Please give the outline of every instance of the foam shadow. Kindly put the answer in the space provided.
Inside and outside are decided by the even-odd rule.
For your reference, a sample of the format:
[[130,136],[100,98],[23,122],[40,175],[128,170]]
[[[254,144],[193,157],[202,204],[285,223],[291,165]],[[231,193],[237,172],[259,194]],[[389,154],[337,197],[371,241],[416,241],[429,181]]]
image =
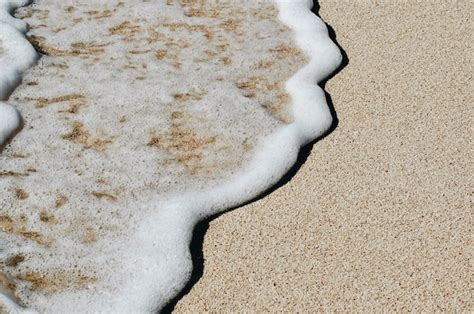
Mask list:
[[[204,271],[204,264],[205,260],[203,252],[204,239],[209,227],[210,222],[229,211],[236,209],[262,199],[288,183],[305,163],[310,155],[315,143],[323,139],[334,131],[337,127],[339,122],[332,98],[324,89],[327,82],[329,80],[341,71],[349,64],[349,60],[347,54],[337,41],[336,35],[332,27],[326,23],[331,40],[337,45],[341,52],[342,56],[342,60],[340,65],[332,74],[318,85],[324,90],[327,104],[330,110],[333,120],[332,124],[326,133],[301,148],[296,162],[286,174],[273,186],[262,193],[258,196],[236,207],[227,210],[207,218],[196,225],[193,232],[193,237],[189,247],[192,255],[193,269],[191,276],[187,284],[177,296],[168,302],[168,304],[159,312],[163,314],[172,313],[175,307],[180,300],[189,293],[194,286],[200,279],[203,275]],[[315,1],[312,12],[319,17],[319,3]]]

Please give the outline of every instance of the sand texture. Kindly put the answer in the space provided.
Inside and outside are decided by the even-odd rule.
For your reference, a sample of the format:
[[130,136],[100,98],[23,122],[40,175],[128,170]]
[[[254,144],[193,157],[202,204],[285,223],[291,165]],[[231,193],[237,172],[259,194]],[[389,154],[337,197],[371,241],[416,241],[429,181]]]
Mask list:
[[338,42],[348,55],[348,65],[326,84],[339,119],[338,128],[301,155],[304,163],[292,179],[267,197],[213,220],[205,236],[203,249],[204,267],[195,272],[204,274],[191,290],[175,307],[177,312],[286,311],[347,310],[358,311],[403,310],[426,311],[472,311],[470,253],[472,245],[472,149],[472,14],[474,6],[472,1],[349,1],[321,0],[319,14],[335,30]]

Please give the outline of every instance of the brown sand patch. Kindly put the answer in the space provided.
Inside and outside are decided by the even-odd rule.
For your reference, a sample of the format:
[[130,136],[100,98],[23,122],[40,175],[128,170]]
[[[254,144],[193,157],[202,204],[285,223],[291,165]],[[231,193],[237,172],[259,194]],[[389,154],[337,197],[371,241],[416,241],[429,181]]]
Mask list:
[[11,156],[14,158],[19,158],[23,159],[31,156],[31,155],[27,153],[17,152],[12,152]]
[[[206,93],[194,92],[186,92],[184,93],[177,93],[173,95],[174,99],[178,100],[176,101],[184,102],[192,100],[197,101],[202,99],[205,94]],[[176,115],[176,111],[175,113],[171,113],[175,115]]]
[[70,102],[71,104],[71,108],[76,108],[76,113],[78,108],[86,104],[85,96],[81,94],[74,93],[74,94],[65,95],[52,98],[48,98],[42,97],[38,98],[35,105],[38,108],[43,108],[53,104],[65,102]]
[[284,123],[291,123],[291,119],[285,110],[290,102],[290,96],[285,91],[280,81],[269,81],[268,78],[261,76],[252,76],[238,81],[236,84],[238,88],[242,90],[245,97],[252,98],[256,98],[263,107],[267,109],[270,113]]
[[24,190],[20,188],[15,188],[14,191],[15,197],[19,200],[24,200],[28,198],[29,196],[29,194]]
[[95,228],[91,227],[86,227],[83,235],[81,241],[84,244],[91,244],[97,242],[98,236],[96,231]]
[[0,177],[25,177],[30,175],[28,173],[12,171],[0,171]]
[[97,20],[107,18],[112,16],[112,11],[110,10],[105,10],[101,11],[95,10],[91,10],[93,11],[87,11],[84,13],[90,16],[90,18],[97,19]]
[[104,199],[109,201],[116,202],[118,199],[118,197],[110,193],[104,192],[96,192],[94,191],[90,193],[95,197],[99,199]]
[[212,29],[210,26],[203,24],[198,24],[178,23],[165,23],[160,26],[165,27],[172,31],[176,31],[184,29],[190,32],[201,32],[207,40],[212,40],[214,37]]
[[52,214],[48,212],[45,210],[41,210],[39,214],[39,217],[42,222],[50,224],[54,224],[58,223],[58,221],[56,217]]
[[178,61],[179,59],[178,55],[175,53],[170,52],[169,50],[163,49],[158,49],[155,54],[155,57],[159,60],[165,60],[170,61],[171,65],[175,67],[176,69],[180,69],[181,67],[181,63]]
[[62,136],[62,138],[70,141],[74,143],[82,145],[86,149],[93,149],[97,151],[104,151],[106,148],[106,146],[113,142],[109,139],[92,138],[89,133],[84,129],[84,125],[80,122],[73,122],[73,128],[71,132]]
[[121,36],[123,41],[124,40],[129,41],[135,40],[135,36],[141,31],[141,29],[140,25],[133,23],[129,21],[125,21],[121,23],[114,26],[110,28],[109,29],[110,34],[115,35]]
[[54,63],[47,64],[49,65],[47,66],[56,67],[60,69],[65,69],[69,68],[69,65],[65,64],[67,63],[52,62]]
[[232,60],[230,57],[222,57],[221,59],[220,57],[220,61],[225,65],[229,65],[232,64],[233,61]]
[[163,134],[153,133],[147,145],[151,147],[155,147],[164,151],[173,156],[173,161],[183,165],[193,175],[203,168],[202,159],[203,161],[203,150],[210,145],[216,142],[218,136],[199,136],[196,131],[185,126],[186,116],[183,112],[173,112],[171,115],[172,121],[170,131]]
[[274,53],[275,53],[280,57],[285,58],[297,56],[302,56],[302,54],[301,50],[294,46],[290,46],[286,44],[281,44],[277,46],[269,49],[269,52]]
[[5,215],[1,215],[3,216],[0,216],[0,231],[5,232],[11,233],[14,229],[14,223],[13,219],[9,216]]
[[61,194],[57,196],[55,203],[55,208],[60,208],[64,206],[65,204],[69,202],[69,198],[66,196],[62,194]]
[[48,294],[53,294],[69,288],[78,289],[85,289],[87,286],[96,282],[97,278],[93,276],[85,275],[71,271],[65,270],[56,270],[54,273],[42,274],[32,271],[17,275],[17,279],[31,283],[31,289],[36,290],[40,290]]
[[20,254],[16,254],[18,255],[15,255],[6,259],[5,262],[5,266],[10,267],[16,267],[25,260],[25,256]]
[[261,61],[255,66],[259,69],[270,69],[275,63],[274,61],[268,60],[263,60]]
[[236,19],[228,19],[220,24],[221,27],[226,31],[234,31],[241,27],[241,21],[240,21]]
[[81,42],[71,44],[71,48],[68,50],[64,50],[58,49],[49,45],[44,37],[40,36],[31,35],[26,37],[38,52],[50,56],[75,56],[82,57],[97,56],[102,54],[105,52],[105,48],[108,44],[89,43],[85,43]]
[[48,245],[52,243],[52,241],[46,238],[41,234],[39,232],[27,231],[16,231],[15,234],[24,238],[28,239],[37,243],[41,245]]

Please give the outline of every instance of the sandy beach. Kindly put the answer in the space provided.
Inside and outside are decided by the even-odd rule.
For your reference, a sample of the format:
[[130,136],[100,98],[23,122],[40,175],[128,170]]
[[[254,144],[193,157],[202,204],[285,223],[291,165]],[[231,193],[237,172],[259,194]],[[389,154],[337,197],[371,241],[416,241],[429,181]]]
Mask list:
[[[259,197],[254,198],[277,181],[293,164],[300,146],[321,135],[332,122],[322,91],[314,84],[338,65],[341,56],[320,22],[302,2],[279,1],[280,21],[273,2],[169,0],[141,2],[139,11],[133,2],[114,1],[70,3],[40,0],[10,16],[10,10],[25,2],[9,0],[0,3],[0,313],[34,309],[40,312],[130,312],[137,313],[162,312],[402,312],[472,312],[472,159],[472,55],[474,2],[470,0],[356,0],[320,0],[314,10],[329,26],[331,39],[339,44],[345,59],[336,73],[322,84],[335,122],[328,133],[301,149],[297,163],[279,183]],[[168,303],[187,281],[193,265],[191,279],[183,291]],[[248,204],[222,214],[222,210],[244,203]]]
[[[212,220],[204,237],[203,263],[196,262],[195,284],[174,308],[177,312],[220,312],[243,311],[259,312],[290,311],[380,311],[384,310],[413,311],[472,311],[470,258],[472,215],[472,165],[471,158],[472,118],[472,15],[473,1],[346,1],[320,0],[319,15],[334,29],[339,44],[347,53],[348,63],[324,86],[332,100],[339,122],[330,134],[302,152],[301,166],[291,180],[266,197]],[[201,224],[201,231],[206,230],[206,224]]]
[[322,89],[316,85],[337,68],[343,56],[329,36],[324,23],[312,13],[307,1],[270,1],[238,2],[171,0],[133,2],[113,1],[79,1],[74,3],[40,0],[11,12],[27,1],[9,0],[0,3],[0,241],[0,312],[17,313],[26,308],[42,313],[117,313],[157,313],[188,283],[193,264],[189,250],[194,226],[201,220],[254,199],[271,187],[294,165],[301,147],[323,134],[330,127],[333,120]]

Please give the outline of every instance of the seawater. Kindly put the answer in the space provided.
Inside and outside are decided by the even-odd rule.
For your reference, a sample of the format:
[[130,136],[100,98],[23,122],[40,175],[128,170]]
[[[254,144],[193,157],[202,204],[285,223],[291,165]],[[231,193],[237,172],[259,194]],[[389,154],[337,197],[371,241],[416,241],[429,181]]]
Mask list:
[[[2,1],[0,7],[0,105],[0,143],[7,144],[0,155],[0,303],[9,311],[66,312],[72,308],[79,312],[115,311],[150,312],[160,308],[184,286],[190,276],[192,265],[189,249],[193,227],[201,220],[254,198],[277,182],[295,162],[300,147],[324,133],[333,122],[323,90],[316,85],[338,66],[341,56],[336,46],[329,38],[325,24],[310,11],[312,1],[198,2],[174,1],[142,2],[98,1],[57,2],[44,0],[17,10],[14,19],[11,14],[15,8],[27,5],[26,1]],[[27,22],[31,26],[26,40]]]

